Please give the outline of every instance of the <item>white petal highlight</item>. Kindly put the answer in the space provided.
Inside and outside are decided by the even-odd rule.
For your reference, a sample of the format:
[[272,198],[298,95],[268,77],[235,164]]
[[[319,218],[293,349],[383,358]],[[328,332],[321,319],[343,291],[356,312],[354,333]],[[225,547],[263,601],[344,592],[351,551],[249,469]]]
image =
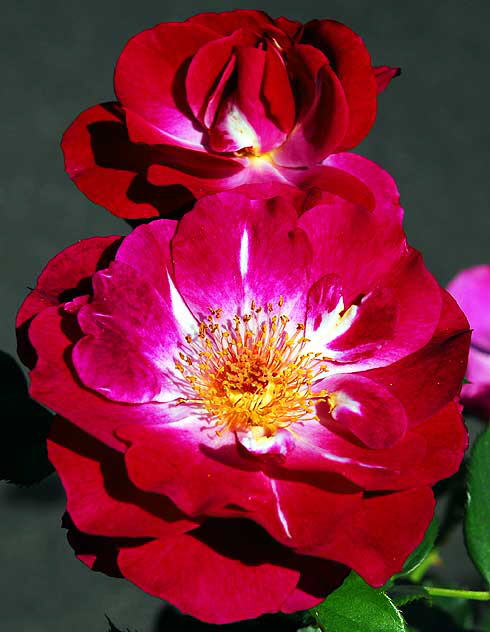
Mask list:
[[292,538],[289,528],[286,517],[281,507],[279,495],[276,484],[276,480],[270,479],[270,485],[276,501],[276,507],[279,520],[288,538]]
[[176,322],[184,334],[188,334],[194,337],[198,332],[198,325],[194,317],[183,300],[167,270],[167,275],[169,286],[172,311]]
[[247,229],[244,229],[241,240],[240,249],[240,261],[239,259],[240,267],[240,272],[242,279],[245,279],[248,271],[249,257],[249,235]]

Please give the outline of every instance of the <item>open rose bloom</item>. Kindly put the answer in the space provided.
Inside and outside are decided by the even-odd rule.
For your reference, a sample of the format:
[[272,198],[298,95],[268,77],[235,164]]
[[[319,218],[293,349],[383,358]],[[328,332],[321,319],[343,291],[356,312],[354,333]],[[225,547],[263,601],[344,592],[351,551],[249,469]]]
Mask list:
[[397,68],[372,68],[370,56],[361,38],[347,27],[331,20],[313,20],[304,25],[284,18],[273,19],[261,11],[242,10],[225,13],[196,15],[183,23],[162,23],[133,37],[125,47],[116,66],[114,82],[117,102],[98,105],[83,112],[65,133],[62,144],[67,172],[80,189],[92,200],[118,216],[133,219],[172,215],[203,195],[247,186],[264,198],[273,185],[304,189],[313,177],[319,177],[325,186],[335,186],[336,171],[321,164],[330,154],[355,147],[365,138],[376,117],[377,95],[397,72]]
[[466,445],[466,434],[456,399],[465,370],[469,341],[468,324],[462,312],[424,267],[421,255],[406,244],[396,188],[385,172],[362,158],[345,155],[343,164],[370,188],[374,202],[373,210],[331,194],[301,215],[284,199],[254,200],[232,191],[203,198],[180,222],[162,219],[139,227],[127,238],[93,238],[69,247],[50,262],[18,314],[20,353],[31,368],[31,394],[59,414],[49,440],[49,454],[66,488],[69,537],[78,557],[91,568],[123,577],[206,622],[225,623],[276,611],[291,612],[318,605],[352,568],[374,587],[384,584],[421,540],[434,512],[433,484],[457,471]]
[[463,385],[461,393],[461,401],[468,410],[485,420],[490,420],[490,265],[479,265],[461,271],[448,285],[448,290],[455,298],[467,317],[473,331],[466,376],[469,382]]

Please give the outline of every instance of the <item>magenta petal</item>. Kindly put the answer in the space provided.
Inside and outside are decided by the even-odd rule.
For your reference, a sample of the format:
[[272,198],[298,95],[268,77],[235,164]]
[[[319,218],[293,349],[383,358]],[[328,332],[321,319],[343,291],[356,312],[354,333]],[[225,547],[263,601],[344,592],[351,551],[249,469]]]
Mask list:
[[[396,361],[419,349],[431,339],[437,325],[441,311],[441,294],[438,285],[426,269],[420,254],[415,251],[408,252],[380,282],[380,286],[363,298],[357,308],[357,315],[345,333],[327,344],[328,351],[335,362],[341,365],[340,371],[352,371],[355,367],[365,369],[386,365]],[[352,296],[347,289],[346,296]]]
[[218,540],[218,550],[206,541],[204,534],[213,536],[212,522],[208,528],[204,527],[203,533],[183,535],[171,540],[156,540],[135,548],[121,549],[118,558],[118,564],[124,576],[148,593],[171,602],[183,612],[207,622],[222,624],[244,619],[254,618],[264,613],[280,611],[282,604],[295,589],[300,576],[299,571],[269,562],[270,554],[264,553],[268,542],[265,538],[265,546],[252,534],[235,529],[233,534],[240,540],[230,544],[234,554],[229,555],[226,550],[229,546],[230,528],[224,529],[219,523],[213,540]]
[[123,455],[107,447],[82,432],[65,420],[57,417],[52,426],[48,443],[49,451],[49,458],[60,474],[67,497],[67,510],[78,528],[88,534],[116,537],[166,537],[173,536],[195,527],[196,523],[191,521],[181,514],[169,500],[160,496],[149,494],[137,489],[129,480],[125,471]]
[[59,305],[78,296],[91,293],[91,282],[90,278],[97,270],[106,266],[116,250],[121,238],[115,236],[83,240],[63,250],[50,261],[38,278],[35,289],[26,298],[19,309],[16,320],[18,347],[17,351],[23,363],[31,369],[36,363],[36,354],[27,336],[30,321],[46,307]]
[[[402,404],[382,386],[366,378],[355,375],[338,375],[327,378],[317,385],[316,389],[327,390],[330,406],[329,415],[340,428],[347,430],[363,442],[367,447],[375,449],[383,449],[391,447],[404,436],[407,426],[407,419]],[[329,424],[328,417],[323,423]]]
[[[442,303],[441,316],[433,336],[429,343],[416,352],[385,367],[368,371],[362,374],[370,379],[382,384],[398,399],[402,402],[411,425],[425,420],[436,413],[453,399],[459,388],[465,374],[470,338],[468,323],[452,298],[447,292],[441,289]],[[427,375],[438,375],[438,380],[427,380]]]
[[[372,211],[378,222],[382,224],[387,244],[391,241],[395,243],[403,241],[404,237],[402,224],[403,216],[403,210],[400,204],[400,196],[396,184],[391,176],[377,164],[359,155],[351,153],[337,153],[328,157],[323,164],[346,173],[359,180],[369,189],[370,193],[369,203],[362,204]],[[339,194],[347,200],[360,203],[356,200],[350,200],[349,196]],[[333,193],[338,194],[334,189]]]
[[308,293],[307,300],[307,319],[311,324],[312,330],[316,331],[321,324],[324,314],[332,312],[337,308],[342,297],[342,287],[340,279],[338,275],[330,274],[326,274],[315,282],[311,287]]
[[33,321],[29,329],[29,338],[38,355],[38,361],[30,375],[31,381],[30,393],[35,399],[71,421],[86,432],[116,450],[121,451],[125,446],[113,436],[114,428],[124,423],[164,423],[166,420],[161,404],[146,404],[135,406],[129,406],[109,400],[83,387],[76,375],[70,360],[74,340],[78,339],[81,334],[73,315],[64,313],[58,307],[52,307],[43,310]]
[[175,233],[177,226],[177,222],[170,220],[158,220],[146,225],[139,226],[123,240],[115,258],[119,262],[130,267],[138,273],[138,277],[143,279],[156,290],[163,298],[167,298],[170,292],[169,280],[172,275],[172,265],[170,247],[171,240]]
[[[276,480],[270,478],[256,467],[261,464],[254,460],[241,457],[233,444],[221,447],[221,451],[226,450],[230,466],[220,461],[220,448],[212,449],[203,442],[209,440],[197,426],[193,433],[190,427],[184,429],[171,425],[154,428],[137,426],[120,428],[116,434],[131,444],[125,457],[130,477],[139,488],[168,495],[187,514],[193,516],[205,515],[246,517],[258,523],[277,540],[290,547],[301,548],[324,542],[329,532],[337,527],[338,522],[356,506],[360,498],[358,488],[345,481],[342,486],[336,483],[332,491],[324,490],[298,481]],[[314,519],[310,516],[314,507]],[[310,515],[309,519],[305,521],[305,515]],[[211,428],[206,434],[214,433]]]
[[346,170],[326,165],[321,165],[304,170],[288,168],[280,169],[284,176],[301,189],[307,192],[307,205],[304,210],[323,203],[327,203],[333,194],[353,204],[365,207],[370,210],[374,210],[376,203],[373,193],[369,187],[355,175],[347,172]]
[[397,489],[415,487],[421,485],[427,485],[431,486],[443,479],[451,476],[458,471],[465,451],[468,445],[468,437],[461,411],[461,407],[458,401],[452,401],[430,418],[411,429],[413,434],[418,436],[427,446],[417,463],[403,471],[393,479],[392,489]]
[[[391,447],[375,449],[365,447],[358,441],[352,441],[352,434],[343,431],[341,424],[310,422],[295,425],[291,430],[295,440],[294,450],[290,450],[281,466],[287,470],[299,470],[305,472],[336,472],[353,483],[368,490],[397,489],[397,481],[403,472],[412,471],[423,458],[427,447],[424,437],[407,432],[402,439]],[[325,418],[320,405],[319,415]]]
[[187,101],[195,117],[207,127],[212,125],[229,79],[236,66],[236,58],[234,54],[234,48],[246,45],[252,46],[256,43],[257,37],[253,32],[241,28],[227,37],[212,40],[200,47],[192,58],[186,76],[186,95]]
[[[321,545],[328,541],[335,530],[341,527],[344,520],[349,518],[351,514],[357,510],[362,498],[361,490],[347,481],[337,480],[332,476],[331,484],[332,490],[325,489],[300,481],[291,481],[283,479],[270,479],[270,484],[273,491],[273,501],[270,505],[270,515],[257,521],[268,530],[275,539],[297,551],[307,550],[311,547]],[[274,525],[277,519],[275,513],[279,518],[279,529]],[[324,481],[328,486],[328,478]]]
[[473,330],[472,343],[486,351],[490,351],[490,319],[488,316],[488,307],[490,304],[490,265],[480,265],[462,271],[450,282],[447,289],[456,300],[468,319],[470,326]]
[[99,272],[93,278],[94,300],[80,310],[78,319],[85,336],[76,343],[73,352],[73,362],[79,376],[85,385],[110,399],[121,402],[142,403],[152,401],[167,401],[176,397],[179,391],[174,385],[175,377],[173,371],[176,359],[177,347],[180,337],[168,297],[164,297],[131,267],[117,260],[106,270]]
[[[266,506],[271,503],[273,496],[267,480],[257,469],[257,464],[240,456],[236,448],[234,438],[227,437],[226,441],[219,439],[214,428],[204,427],[204,421],[198,418],[189,420],[184,424],[168,424],[157,427],[137,425],[119,427],[116,435],[129,445],[126,455],[126,463],[130,479],[141,489],[167,495],[185,513],[192,516],[207,515],[236,515],[236,508],[253,512],[261,506]],[[230,466],[217,460],[222,450],[226,452]]]
[[[341,278],[344,289],[344,302],[347,306],[357,297],[370,291],[381,277],[385,275],[400,258],[407,249],[401,227],[397,235],[384,230],[384,222],[376,214],[358,206],[354,206],[338,198],[333,198],[328,204],[317,206],[305,212],[299,219],[299,226],[305,230],[314,248],[314,258],[312,266],[313,281],[323,276],[327,270],[330,274],[336,274]],[[347,233],[351,237],[345,240]],[[383,256],[378,256],[381,251]]]
[[[345,564],[361,575],[368,584],[379,588],[394,574],[400,571],[407,557],[421,541],[433,515],[435,503],[432,491],[426,486],[402,492],[372,497],[364,500],[358,511],[352,515],[350,523],[344,524],[329,541],[325,546],[311,551],[313,555],[321,556]],[[389,524],[390,534],[396,534],[396,537],[387,537],[386,530]]]
[[[303,232],[296,229],[297,215],[293,207],[279,198],[267,202],[251,200],[235,193],[223,193],[202,199],[181,221],[172,245],[177,286],[195,314],[208,314],[208,308],[223,308],[231,318],[241,307],[248,312],[252,299],[259,306],[265,307],[269,302],[277,303],[282,295],[285,301],[285,306],[299,322],[303,321],[305,279],[311,254],[310,246]],[[228,214],[233,207],[233,215]]]

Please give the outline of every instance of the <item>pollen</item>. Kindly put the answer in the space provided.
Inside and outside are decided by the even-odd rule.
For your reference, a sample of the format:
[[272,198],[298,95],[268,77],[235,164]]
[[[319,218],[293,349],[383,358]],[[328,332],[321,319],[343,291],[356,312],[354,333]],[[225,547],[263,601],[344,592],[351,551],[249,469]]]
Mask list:
[[221,308],[209,308],[209,314],[199,323],[199,332],[194,338],[187,336],[181,346],[175,366],[183,381],[183,395],[177,403],[195,408],[209,419],[219,435],[224,432],[260,431],[261,436],[271,437],[279,430],[304,420],[318,419],[315,406],[322,401],[329,401],[327,391],[314,392],[314,385],[326,375],[328,359],[323,354],[305,350],[309,341],[305,336],[305,329],[303,323],[293,323],[283,311],[284,300],[281,296],[278,301],[261,306],[252,301],[248,312],[225,319]]

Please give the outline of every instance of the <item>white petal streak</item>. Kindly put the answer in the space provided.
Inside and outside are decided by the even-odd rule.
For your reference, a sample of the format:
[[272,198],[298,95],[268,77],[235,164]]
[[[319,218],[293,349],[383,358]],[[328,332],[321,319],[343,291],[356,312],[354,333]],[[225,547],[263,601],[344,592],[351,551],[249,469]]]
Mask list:
[[339,409],[346,409],[358,415],[362,414],[361,413],[361,403],[353,399],[346,393],[342,391],[336,391],[330,394],[331,403],[333,403],[331,413],[333,418],[337,420]]
[[270,484],[274,497],[276,501],[276,507],[279,520],[288,538],[292,538],[287,521],[286,517],[281,507],[278,490],[277,491],[276,481],[270,478]]
[[337,455],[322,448],[309,441],[303,436],[293,432],[296,441],[302,443],[307,446],[323,458],[331,461],[343,464],[357,466],[368,469],[390,471],[392,468],[363,462],[353,458]]
[[240,266],[240,272],[242,279],[245,279],[248,271],[249,257],[249,235],[247,229],[244,229],[241,240],[240,249],[240,258],[239,262]]
[[167,275],[170,291],[171,307],[176,322],[180,328],[185,334],[189,334],[193,336],[197,335],[198,331],[198,326],[194,317],[183,300],[173,281],[168,272]]

